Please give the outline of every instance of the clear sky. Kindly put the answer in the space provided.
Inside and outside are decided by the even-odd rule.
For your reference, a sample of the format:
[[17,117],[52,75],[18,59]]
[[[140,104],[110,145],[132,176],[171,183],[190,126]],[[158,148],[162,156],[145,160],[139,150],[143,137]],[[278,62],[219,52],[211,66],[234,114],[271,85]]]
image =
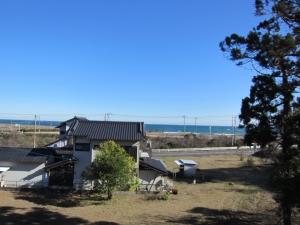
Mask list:
[[111,113],[110,120],[123,121],[143,121],[147,123],[172,124],[183,124],[185,115],[186,124],[194,124],[196,116],[198,125],[231,125],[231,115],[239,115],[241,100],[248,95],[254,73],[250,69],[238,67],[226,58],[219,48],[219,42],[232,33],[245,35],[263,19],[254,16],[254,0],[151,0],[147,1],[131,0],[122,1],[112,0],[93,0],[85,1],[73,0],[29,1],[9,0],[11,1],[0,1],[0,118],[33,119],[34,115],[40,116],[41,120],[66,120],[76,116],[84,116],[92,120],[103,120],[105,113]]

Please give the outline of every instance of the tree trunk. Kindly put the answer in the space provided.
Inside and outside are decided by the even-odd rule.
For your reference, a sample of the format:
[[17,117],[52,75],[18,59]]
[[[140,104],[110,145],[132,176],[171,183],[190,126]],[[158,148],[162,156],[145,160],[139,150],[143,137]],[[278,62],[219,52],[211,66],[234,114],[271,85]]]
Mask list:
[[[290,105],[292,98],[292,96],[289,90],[289,85],[288,78],[285,68],[281,71],[283,72],[283,77],[282,82],[283,89],[282,93],[283,97],[282,123],[283,123],[282,130],[282,135],[281,133],[282,139],[281,143],[282,149],[282,153],[283,157],[282,162],[284,165],[284,173],[285,171],[287,177],[290,177],[290,170],[289,165],[291,161],[290,148],[293,144],[293,142],[291,139],[292,134],[291,129],[288,125],[288,118],[291,111],[291,107]],[[291,209],[292,207],[290,203],[291,201],[291,196],[290,189],[285,187],[282,187],[282,193],[281,206],[283,218],[283,221],[284,225],[291,225]],[[284,68],[284,65],[282,65],[282,68]],[[289,184],[284,184],[287,185]]]
[[112,199],[112,191],[111,193],[110,189],[108,189],[108,198],[107,196],[108,200]]
[[283,224],[286,225],[290,225],[292,224],[291,217],[291,208],[289,204],[282,204],[281,208],[282,206],[283,220]]

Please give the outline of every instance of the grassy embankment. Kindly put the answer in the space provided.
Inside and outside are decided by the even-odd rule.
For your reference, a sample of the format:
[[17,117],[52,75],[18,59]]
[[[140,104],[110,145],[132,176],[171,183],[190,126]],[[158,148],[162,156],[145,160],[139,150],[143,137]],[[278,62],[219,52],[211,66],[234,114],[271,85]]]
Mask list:
[[[33,147],[34,137],[34,126],[22,125],[19,131],[19,126],[15,126],[6,124],[0,124],[0,146],[18,147],[23,148],[31,148]],[[36,145],[37,147],[41,147],[58,139],[59,130],[52,126],[53,127],[47,126],[37,126],[36,129]]]

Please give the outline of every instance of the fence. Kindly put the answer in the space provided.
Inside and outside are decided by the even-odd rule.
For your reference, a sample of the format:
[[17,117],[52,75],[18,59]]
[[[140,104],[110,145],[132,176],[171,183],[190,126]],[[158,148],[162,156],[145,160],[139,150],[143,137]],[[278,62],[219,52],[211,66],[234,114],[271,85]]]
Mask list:
[[2,180],[0,183],[0,187],[17,188],[41,188],[46,187],[48,186],[48,182],[34,181],[18,181],[6,180]]
[[[185,148],[167,149],[152,149],[153,154],[154,153],[159,152],[177,152],[194,151],[207,151],[224,150],[234,150],[249,149],[253,149],[253,146],[252,148],[248,146],[241,146],[239,147],[235,146],[231,146],[233,147],[220,147],[202,148]],[[259,148],[258,145],[257,148]]]
[[19,181],[7,180],[4,180],[0,181],[0,187],[13,188],[48,188],[48,187],[52,189],[64,189],[73,188],[78,189],[91,190],[92,188],[92,184],[91,182],[79,183],[73,183],[73,185],[71,186],[50,186],[49,187],[48,182],[36,181]]

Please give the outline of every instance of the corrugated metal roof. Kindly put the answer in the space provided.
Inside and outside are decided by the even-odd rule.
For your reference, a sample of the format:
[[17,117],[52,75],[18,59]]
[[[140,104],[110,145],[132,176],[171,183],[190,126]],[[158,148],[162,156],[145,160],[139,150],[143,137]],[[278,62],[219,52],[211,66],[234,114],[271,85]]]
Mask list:
[[75,125],[73,130],[70,129],[68,135],[75,136],[80,136],[85,137],[88,139],[113,140],[135,140],[133,141],[143,140],[145,137],[145,130],[143,122],[126,122],[104,121],[76,121],[76,125]]
[[53,149],[49,148],[38,148],[34,149],[24,148],[16,148],[4,147],[0,147],[0,161],[4,161],[21,162],[32,162],[41,163],[46,162],[47,158],[53,153]]
[[158,159],[150,157],[140,157],[139,161],[140,165],[146,166],[147,167],[151,169],[161,173],[162,174],[167,175],[168,173],[164,165],[160,159]]

